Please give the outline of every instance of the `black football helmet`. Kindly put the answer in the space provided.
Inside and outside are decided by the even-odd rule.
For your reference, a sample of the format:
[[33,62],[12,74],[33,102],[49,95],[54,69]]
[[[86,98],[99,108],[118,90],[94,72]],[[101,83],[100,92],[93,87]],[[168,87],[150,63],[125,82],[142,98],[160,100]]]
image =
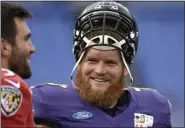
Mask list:
[[[74,33],[74,42],[73,53],[77,62],[80,56],[79,53],[83,51],[91,46],[102,46],[106,47],[107,46],[118,49],[123,53],[125,60],[128,65],[132,64],[137,51],[138,45],[138,36],[139,38],[137,24],[134,17],[129,11],[126,7],[116,2],[96,2],[85,8],[81,14],[79,16],[75,26]],[[91,42],[91,45],[88,44]]]

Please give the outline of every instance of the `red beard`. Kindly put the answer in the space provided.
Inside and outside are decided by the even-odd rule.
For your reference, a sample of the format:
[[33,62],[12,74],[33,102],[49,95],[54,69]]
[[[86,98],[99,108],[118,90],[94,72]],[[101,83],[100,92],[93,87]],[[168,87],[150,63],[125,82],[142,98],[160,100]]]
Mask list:
[[80,95],[82,99],[91,104],[93,104],[100,108],[101,108],[105,109],[109,107],[122,95],[124,86],[124,76],[123,72],[119,80],[116,84],[110,86],[105,92],[97,91],[92,90],[92,88],[88,81],[85,79],[81,71],[81,69],[79,69],[76,75],[75,83],[77,88],[78,88],[79,94]]

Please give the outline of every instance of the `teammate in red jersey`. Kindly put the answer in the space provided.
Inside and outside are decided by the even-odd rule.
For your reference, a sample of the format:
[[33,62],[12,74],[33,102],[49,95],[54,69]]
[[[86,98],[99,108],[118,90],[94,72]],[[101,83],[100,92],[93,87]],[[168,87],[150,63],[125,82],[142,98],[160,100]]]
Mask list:
[[27,18],[32,18],[32,14],[21,6],[16,4],[5,3],[1,3],[1,121],[2,127],[34,127],[34,121],[32,107],[32,96],[27,83],[22,79],[26,79],[31,77],[30,60],[31,55],[35,52],[35,48],[30,39],[31,33],[27,24],[25,20]]

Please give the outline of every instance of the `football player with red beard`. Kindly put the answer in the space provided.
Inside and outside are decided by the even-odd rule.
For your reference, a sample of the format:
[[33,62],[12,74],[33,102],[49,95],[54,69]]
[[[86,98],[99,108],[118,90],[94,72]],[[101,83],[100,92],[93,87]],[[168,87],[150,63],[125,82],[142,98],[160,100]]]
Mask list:
[[31,33],[26,23],[25,19],[32,17],[31,13],[21,6],[16,4],[6,3],[1,3],[1,121],[2,127],[34,127],[34,120],[32,108],[32,98],[31,91],[27,85],[27,83],[23,80],[31,77],[32,73],[30,67],[30,57],[35,52],[35,48],[30,39]]
[[[71,86],[60,84],[48,83],[41,85],[34,86],[32,89],[33,93],[33,101],[35,113],[35,118],[36,124],[47,126],[64,128],[73,127],[82,127],[86,128],[91,127],[104,127],[108,128],[119,127],[157,127],[155,128],[164,127],[171,127],[171,104],[165,96],[154,90],[150,89],[144,89],[127,86],[125,82],[125,77],[129,74],[132,84],[133,80],[129,67],[132,64],[137,51],[138,43],[138,27],[135,19],[128,9],[124,6],[115,2],[96,2],[96,3],[89,5],[79,16],[76,24],[74,34],[75,39],[73,50],[76,59],[76,63],[71,74],[71,78],[73,86]],[[73,73],[77,67],[76,79],[74,84],[72,79]]]

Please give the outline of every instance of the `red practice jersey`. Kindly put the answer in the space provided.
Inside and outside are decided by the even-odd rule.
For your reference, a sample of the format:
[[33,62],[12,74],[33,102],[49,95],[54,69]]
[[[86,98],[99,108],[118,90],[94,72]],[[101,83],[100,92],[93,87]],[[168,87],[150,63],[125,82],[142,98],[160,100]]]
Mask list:
[[34,115],[32,109],[32,94],[29,88],[24,80],[19,76],[13,72],[7,69],[1,68],[1,123],[2,127],[34,127]]

